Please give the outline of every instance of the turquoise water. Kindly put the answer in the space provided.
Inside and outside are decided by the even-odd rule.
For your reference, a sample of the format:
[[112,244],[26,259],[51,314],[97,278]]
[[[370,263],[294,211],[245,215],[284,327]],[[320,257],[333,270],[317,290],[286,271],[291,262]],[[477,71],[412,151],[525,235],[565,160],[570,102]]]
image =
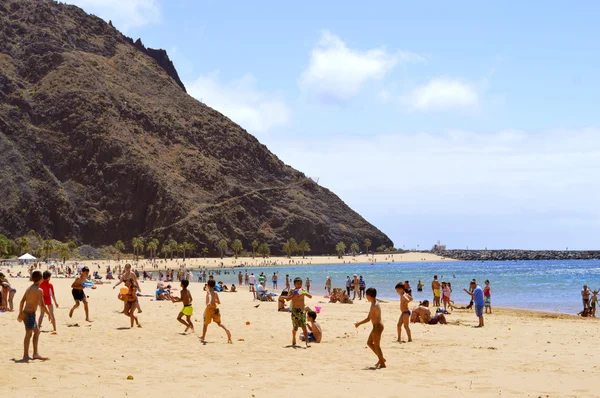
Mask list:
[[[311,291],[317,294],[323,294],[326,277],[332,276],[333,287],[345,287],[346,276],[355,274],[362,275],[366,281],[368,287],[375,287],[381,299],[398,299],[394,287],[397,282],[409,280],[413,291],[414,300],[432,299],[431,286],[433,275],[438,275],[439,281],[451,281],[453,289],[452,299],[459,303],[468,303],[470,297],[461,290],[467,287],[470,280],[475,278],[482,287],[484,279],[489,279],[491,283],[493,306],[527,309],[574,314],[582,310],[580,291],[585,283],[592,289],[600,289],[600,260],[583,260],[576,261],[465,262],[437,263],[399,263],[325,265],[249,268],[248,272],[254,272],[256,276],[262,271],[269,276],[267,287],[271,288],[270,277],[274,272],[278,272],[280,289],[285,286],[285,275],[289,274],[292,278],[298,276],[304,280],[308,277],[312,280]],[[227,284],[237,283],[237,276],[229,274],[215,277]],[[418,292],[416,287],[419,279],[424,283],[424,292]],[[236,268],[235,272],[244,272],[246,268]]]

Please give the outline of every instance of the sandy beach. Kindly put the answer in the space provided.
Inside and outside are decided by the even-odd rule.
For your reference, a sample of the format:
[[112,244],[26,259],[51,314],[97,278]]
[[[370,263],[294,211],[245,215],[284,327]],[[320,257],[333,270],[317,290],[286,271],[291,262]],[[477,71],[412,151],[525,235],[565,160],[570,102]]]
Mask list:
[[[118,313],[123,307],[111,285],[99,285],[95,290],[87,289],[92,324],[85,322],[82,307],[69,320],[68,313],[73,303],[70,290],[71,279],[52,278],[60,307],[55,310],[59,334],[50,335],[51,326],[46,318],[40,340],[40,352],[52,359],[46,362],[15,363],[22,357],[23,325],[17,321],[17,313],[0,312],[0,334],[3,350],[0,359],[0,396],[118,397],[131,396],[161,397],[181,395],[204,396],[211,394],[228,397],[294,396],[300,393],[339,397],[348,395],[394,397],[406,394],[425,396],[457,397],[510,396],[586,397],[597,396],[597,381],[599,376],[597,343],[600,323],[595,319],[518,310],[496,309],[486,320],[485,329],[472,328],[478,322],[472,311],[459,310],[448,316],[449,325],[411,324],[414,342],[403,344],[394,343],[399,312],[397,301],[382,303],[385,328],[381,345],[389,368],[370,371],[377,358],[365,345],[370,328],[368,324],[355,329],[354,322],[365,319],[369,303],[357,300],[354,304],[329,304],[321,296],[306,300],[308,306],[322,306],[319,318],[324,334],[323,342],[308,348],[291,348],[291,323],[289,314],[276,312],[277,303],[255,302],[246,287],[237,293],[220,293],[222,321],[232,331],[234,344],[226,344],[225,333],[215,325],[209,326],[206,345],[199,341],[205,297],[202,284],[192,283],[190,288],[194,298],[196,334],[182,335],[184,327],[175,320],[182,305],[140,297],[143,313],[138,316],[143,328],[129,329],[129,318]],[[15,300],[16,308],[29,281],[15,277],[10,283],[18,290]],[[142,283],[143,294],[153,294],[156,282]]]
[[[120,264],[131,263],[136,268],[140,270],[145,269],[149,270],[156,269],[178,269],[182,266],[186,268],[229,268],[237,266],[252,267],[299,265],[357,264],[366,263],[380,264],[385,263],[422,262],[451,262],[455,260],[438,256],[430,253],[414,252],[408,252],[400,254],[376,254],[349,256],[345,256],[341,259],[335,256],[294,256],[290,258],[279,256],[272,256],[266,259],[256,256],[255,258],[249,257],[200,258],[188,258],[184,260],[182,258],[166,259],[158,258],[152,263],[150,259],[140,258],[136,261],[131,255],[121,257]],[[66,265],[72,264],[76,262],[90,266],[93,272],[99,264],[103,271],[107,265],[115,266],[120,263],[115,260],[69,260]],[[159,267],[153,269],[152,264]]]

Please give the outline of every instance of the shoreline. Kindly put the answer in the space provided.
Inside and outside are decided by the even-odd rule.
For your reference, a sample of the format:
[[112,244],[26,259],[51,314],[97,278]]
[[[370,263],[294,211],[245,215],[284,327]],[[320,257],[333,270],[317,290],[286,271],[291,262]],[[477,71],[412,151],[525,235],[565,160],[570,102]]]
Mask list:
[[[309,347],[291,348],[291,323],[289,313],[277,313],[277,303],[253,301],[252,294],[242,287],[238,293],[219,293],[222,321],[232,333],[233,344],[227,344],[224,331],[215,325],[209,325],[206,345],[200,342],[205,295],[202,282],[191,284],[189,289],[194,299],[195,334],[183,334],[184,327],[175,319],[183,306],[166,301],[154,301],[146,296],[138,298],[144,312],[138,315],[142,328],[129,329],[129,319],[118,312],[124,308],[112,286],[99,285],[88,292],[91,323],[85,323],[82,307],[76,310],[72,319],[68,317],[69,308],[73,305],[69,279],[52,279],[59,304],[55,310],[58,334],[51,336],[49,320],[43,321],[39,352],[51,358],[48,362],[35,361],[25,364],[16,363],[23,355],[23,324],[16,321],[17,313],[0,313],[0,329],[4,355],[0,357],[0,391],[5,395],[62,396],[69,386],[82,385],[88,397],[173,396],[188,393],[201,386],[203,395],[217,394],[221,397],[264,396],[273,393],[273,386],[267,382],[276,371],[279,378],[309,384],[322,395],[341,396],[349,391],[360,396],[373,396],[372,386],[377,385],[379,397],[396,397],[400,382],[404,393],[412,395],[435,390],[439,396],[485,397],[492,396],[571,396],[576,389],[579,397],[595,396],[600,369],[594,365],[598,358],[595,342],[600,337],[599,324],[575,316],[495,307],[492,315],[484,314],[485,328],[474,328],[478,321],[472,310],[457,310],[447,317],[448,325],[410,324],[413,343],[396,343],[396,324],[400,313],[398,300],[384,300],[381,305],[384,328],[381,345],[389,368],[375,371],[369,368],[377,360],[365,343],[371,330],[370,324],[355,328],[354,323],[364,319],[369,310],[369,304],[364,300],[348,304],[325,303],[322,294],[305,301],[308,307],[322,306],[317,320],[323,329],[323,342]],[[15,305],[30,282],[24,278],[10,280],[17,291]],[[154,283],[142,284],[142,294],[152,294]],[[433,369],[436,377],[427,377],[426,384],[420,374],[431,374]]]

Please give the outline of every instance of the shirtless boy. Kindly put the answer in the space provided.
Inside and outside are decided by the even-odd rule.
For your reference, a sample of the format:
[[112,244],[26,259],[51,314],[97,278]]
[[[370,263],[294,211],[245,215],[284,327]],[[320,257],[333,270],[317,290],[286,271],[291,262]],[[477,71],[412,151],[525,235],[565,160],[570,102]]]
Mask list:
[[[56,323],[52,305],[54,301],[57,309],[59,305],[56,300],[56,297],[54,292],[54,288],[50,281],[52,274],[50,271],[43,271],[43,280],[40,285],[40,287],[43,292],[43,299],[46,306],[50,315],[49,319],[53,327],[53,331],[52,334],[56,334]],[[41,329],[42,324],[44,317],[44,312],[42,311],[40,315],[38,323],[38,327]]]
[[409,324],[411,312],[408,308],[408,303],[414,299],[405,291],[404,283],[399,282],[395,287],[396,291],[401,297],[400,302],[400,308],[401,314],[397,324],[398,339],[397,340],[398,343],[402,343],[401,337],[402,325],[405,329],[408,337],[408,342],[412,342],[411,332],[410,329]]
[[355,323],[355,327],[357,328],[361,325],[371,321],[373,328],[368,338],[367,343],[369,347],[375,354],[378,358],[378,362],[373,366],[376,368],[386,368],[385,361],[380,345],[381,338],[384,328],[381,315],[381,309],[376,298],[377,292],[375,288],[368,288],[366,291],[366,298],[371,304],[370,310],[366,319],[362,321]]
[[29,345],[33,334],[33,359],[47,360],[48,358],[41,356],[38,350],[38,346],[40,331],[36,321],[36,311],[39,305],[41,311],[47,314],[51,320],[53,320],[44,303],[43,298],[43,292],[39,287],[43,278],[41,271],[37,270],[32,272],[31,277],[33,284],[26,290],[20,303],[19,310],[18,320],[23,321],[25,325],[24,352],[23,361],[29,361]]
[[[320,325],[316,322],[317,314],[315,311],[307,311],[307,318],[308,322],[307,327],[309,331],[308,334],[308,341],[311,342],[320,343],[322,338],[322,330]],[[305,342],[305,335],[300,333],[300,340]]]
[[584,285],[582,290],[581,293],[583,306],[584,310],[590,307],[589,303],[590,299],[591,292],[588,287],[587,285]]
[[87,300],[86,296],[84,292],[84,288],[83,283],[87,281],[89,277],[89,268],[86,266],[82,268],[80,275],[76,279],[72,285],[72,295],[75,301],[75,305],[71,309],[69,313],[69,317],[72,318],[74,310],[78,308],[80,304],[80,302],[84,302],[85,320],[88,322],[92,322],[89,318],[89,312]]
[[223,328],[226,333],[228,339],[227,343],[231,344],[232,343],[230,331],[221,323],[221,317],[219,308],[217,307],[220,303],[220,300],[218,294],[215,290],[215,283],[214,279],[208,281],[208,288],[206,296],[206,307],[204,315],[203,333],[200,339],[204,344],[207,330],[209,324],[214,321],[219,327]]
[[437,275],[434,275],[434,280],[432,281],[433,301],[433,306],[440,306],[440,283],[438,279]]
[[[296,335],[298,328],[302,328],[304,335],[308,336],[306,324],[305,301],[305,296],[312,299],[312,295],[302,288],[302,279],[297,276],[294,280],[294,290],[291,290],[289,294],[284,298],[288,301],[292,300],[291,311],[291,318],[293,326],[292,335],[292,346],[296,347]],[[309,347],[308,341],[306,341],[306,347]]]
[[[185,280],[181,280],[181,298],[173,297],[172,302],[183,302],[183,307],[178,316],[177,319],[179,322],[186,326],[184,333],[187,333],[191,329],[194,333],[194,327],[191,318],[193,314],[192,297],[191,292],[187,289],[189,285],[189,281]],[[182,320],[183,316],[185,316],[187,320]]]

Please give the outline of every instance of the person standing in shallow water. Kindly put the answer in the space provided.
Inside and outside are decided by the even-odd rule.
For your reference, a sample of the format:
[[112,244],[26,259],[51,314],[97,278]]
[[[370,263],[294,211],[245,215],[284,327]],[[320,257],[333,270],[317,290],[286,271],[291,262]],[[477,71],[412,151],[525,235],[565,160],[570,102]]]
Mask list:
[[439,281],[437,275],[434,275],[434,279],[431,284],[432,288],[433,296],[433,306],[440,306],[440,296],[441,298],[440,286],[441,286]]

